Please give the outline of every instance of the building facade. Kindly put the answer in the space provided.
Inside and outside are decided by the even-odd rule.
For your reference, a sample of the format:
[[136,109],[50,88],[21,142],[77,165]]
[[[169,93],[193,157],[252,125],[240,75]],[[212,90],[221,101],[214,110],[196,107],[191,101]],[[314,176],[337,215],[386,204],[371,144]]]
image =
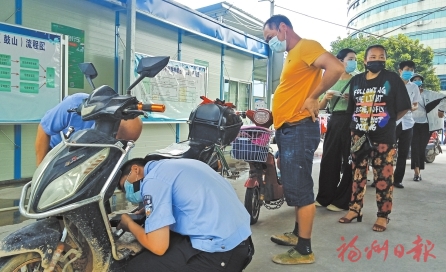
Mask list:
[[[413,39],[417,39],[423,44],[432,48],[434,52],[433,64],[441,83],[441,89],[446,91],[446,9],[444,0],[347,0],[348,24],[349,27],[370,33],[386,36],[404,34]],[[360,33],[354,30],[349,30],[348,34],[354,38]],[[390,30],[392,33],[386,35]]]
[[[267,59],[269,49],[267,44],[261,39],[218,21],[202,13],[170,0],[136,0],[135,42],[133,46],[136,52],[154,56],[169,56],[174,60],[207,66],[208,74],[206,94],[211,99],[220,98],[224,100],[228,83],[237,86],[238,107],[245,109],[254,105],[254,96],[252,91],[255,80],[266,81],[266,70],[260,73],[255,64],[258,59]],[[124,90],[122,68],[126,53],[126,0],[3,0],[0,15],[4,23],[17,25],[50,33],[54,23],[81,30],[84,34],[84,61],[94,63],[99,75],[94,81],[96,86],[109,85],[120,91]],[[31,177],[36,168],[34,144],[38,122],[18,123],[0,123],[0,181]],[[181,123],[145,123],[142,134],[132,152],[131,157],[142,156],[178,141],[187,140],[188,128],[186,122]],[[66,93],[71,94],[79,92],[91,93],[91,89],[86,81],[82,80],[84,88],[72,88],[70,85]]]

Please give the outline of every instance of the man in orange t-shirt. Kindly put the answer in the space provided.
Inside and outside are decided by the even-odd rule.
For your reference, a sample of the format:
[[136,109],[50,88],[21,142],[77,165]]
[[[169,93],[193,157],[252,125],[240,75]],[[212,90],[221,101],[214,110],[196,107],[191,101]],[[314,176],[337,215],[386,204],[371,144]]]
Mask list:
[[[318,42],[301,38],[294,31],[291,23],[287,17],[280,15],[275,15],[266,21],[263,28],[265,41],[269,43],[270,48],[277,53],[288,51],[279,84],[274,95],[272,107],[276,132],[276,140],[279,148],[281,168],[281,179],[287,204],[295,207],[295,227],[293,232],[272,236],[271,240],[277,244],[293,246],[295,247],[285,253],[274,256],[273,261],[280,264],[293,264],[314,263],[314,255],[311,249],[311,234],[315,211],[312,172],[312,164],[314,153],[320,143],[320,135],[319,122],[316,122],[319,110],[318,97],[336,83],[344,69],[343,65],[331,54],[326,51]],[[324,76],[321,75],[324,68]]]

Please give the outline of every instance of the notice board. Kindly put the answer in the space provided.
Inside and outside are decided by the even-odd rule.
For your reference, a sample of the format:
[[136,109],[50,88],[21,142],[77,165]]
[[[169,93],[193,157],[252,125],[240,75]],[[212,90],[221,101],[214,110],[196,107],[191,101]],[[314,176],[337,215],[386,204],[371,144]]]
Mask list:
[[[182,122],[187,121],[192,110],[196,108],[201,102],[200,96],[206,96],[208,73],[207,67],[174,60],[170,60],[168,64],[158,75],[153,78],[146,78],[134,88],[134,94],[138,99],[144,103],[152,103],[165,104],[166,108],[165,113],[151,113],[148,118],[143,118],[143,122]],[[148,56],[141,53],[135,53],[135,65],[134,76],[137,77],[136,69],[141,58]]]
[[84,76],[79,68],[79,64],[84,62],[84,53],[85,35],[84,30],[74,28],[60,24],[52,23],[51,26],[51,31],[63,34],[68,35],[68,87],[73,88],[84,89]]
[[39,121],[46,111],[58,104],[62,98],[62,68],[63,64],[62,55],[64,41],[59,34],[40,31],[8,24],[0,23],[0,123],[18,123]]

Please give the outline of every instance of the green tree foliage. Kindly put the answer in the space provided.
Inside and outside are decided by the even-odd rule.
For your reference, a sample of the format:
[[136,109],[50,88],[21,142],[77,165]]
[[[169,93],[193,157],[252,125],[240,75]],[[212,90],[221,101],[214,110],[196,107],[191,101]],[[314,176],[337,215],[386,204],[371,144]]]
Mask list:
[[424,78],[425,88],[436,91],[440,91],[440,82],[438,78],[435,74],[435,70],[433,66],[433,59],[434,55],[433,51],[430,47],[426,47],[417,40],[413,40],[402,34],[397,35],[399,36],[387,38],[379,38],[372,36],[367,37],[361,36],[358,38],[353,38],[349,37],[343,39],[339,38],[331,43],[331,51],[335,56],[342,48],[351,48],[357,52],[358,68],[360,71],[364,71],[364,54],[367,47],[376,44],[381,44],[386,48],[387,54],[386,69],[393,71],[398,72],[400,62],[406,60],[412,60],[416,65],[415,72],[422,75]]

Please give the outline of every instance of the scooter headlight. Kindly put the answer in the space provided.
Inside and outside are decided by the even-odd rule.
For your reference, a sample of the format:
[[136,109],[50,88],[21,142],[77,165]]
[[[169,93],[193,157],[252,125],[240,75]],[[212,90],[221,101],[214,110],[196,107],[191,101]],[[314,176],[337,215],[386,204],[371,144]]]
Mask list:
[[109,154],[109,148],[105,148],[74,168],[65,173],[53,181],[46,187],[41,196],[38,206],[39,210],[45,209],[52,205],[54,205],[74,195],[78,189],[84,182],[93,171],[93,170],[99,166],[105,161]]

